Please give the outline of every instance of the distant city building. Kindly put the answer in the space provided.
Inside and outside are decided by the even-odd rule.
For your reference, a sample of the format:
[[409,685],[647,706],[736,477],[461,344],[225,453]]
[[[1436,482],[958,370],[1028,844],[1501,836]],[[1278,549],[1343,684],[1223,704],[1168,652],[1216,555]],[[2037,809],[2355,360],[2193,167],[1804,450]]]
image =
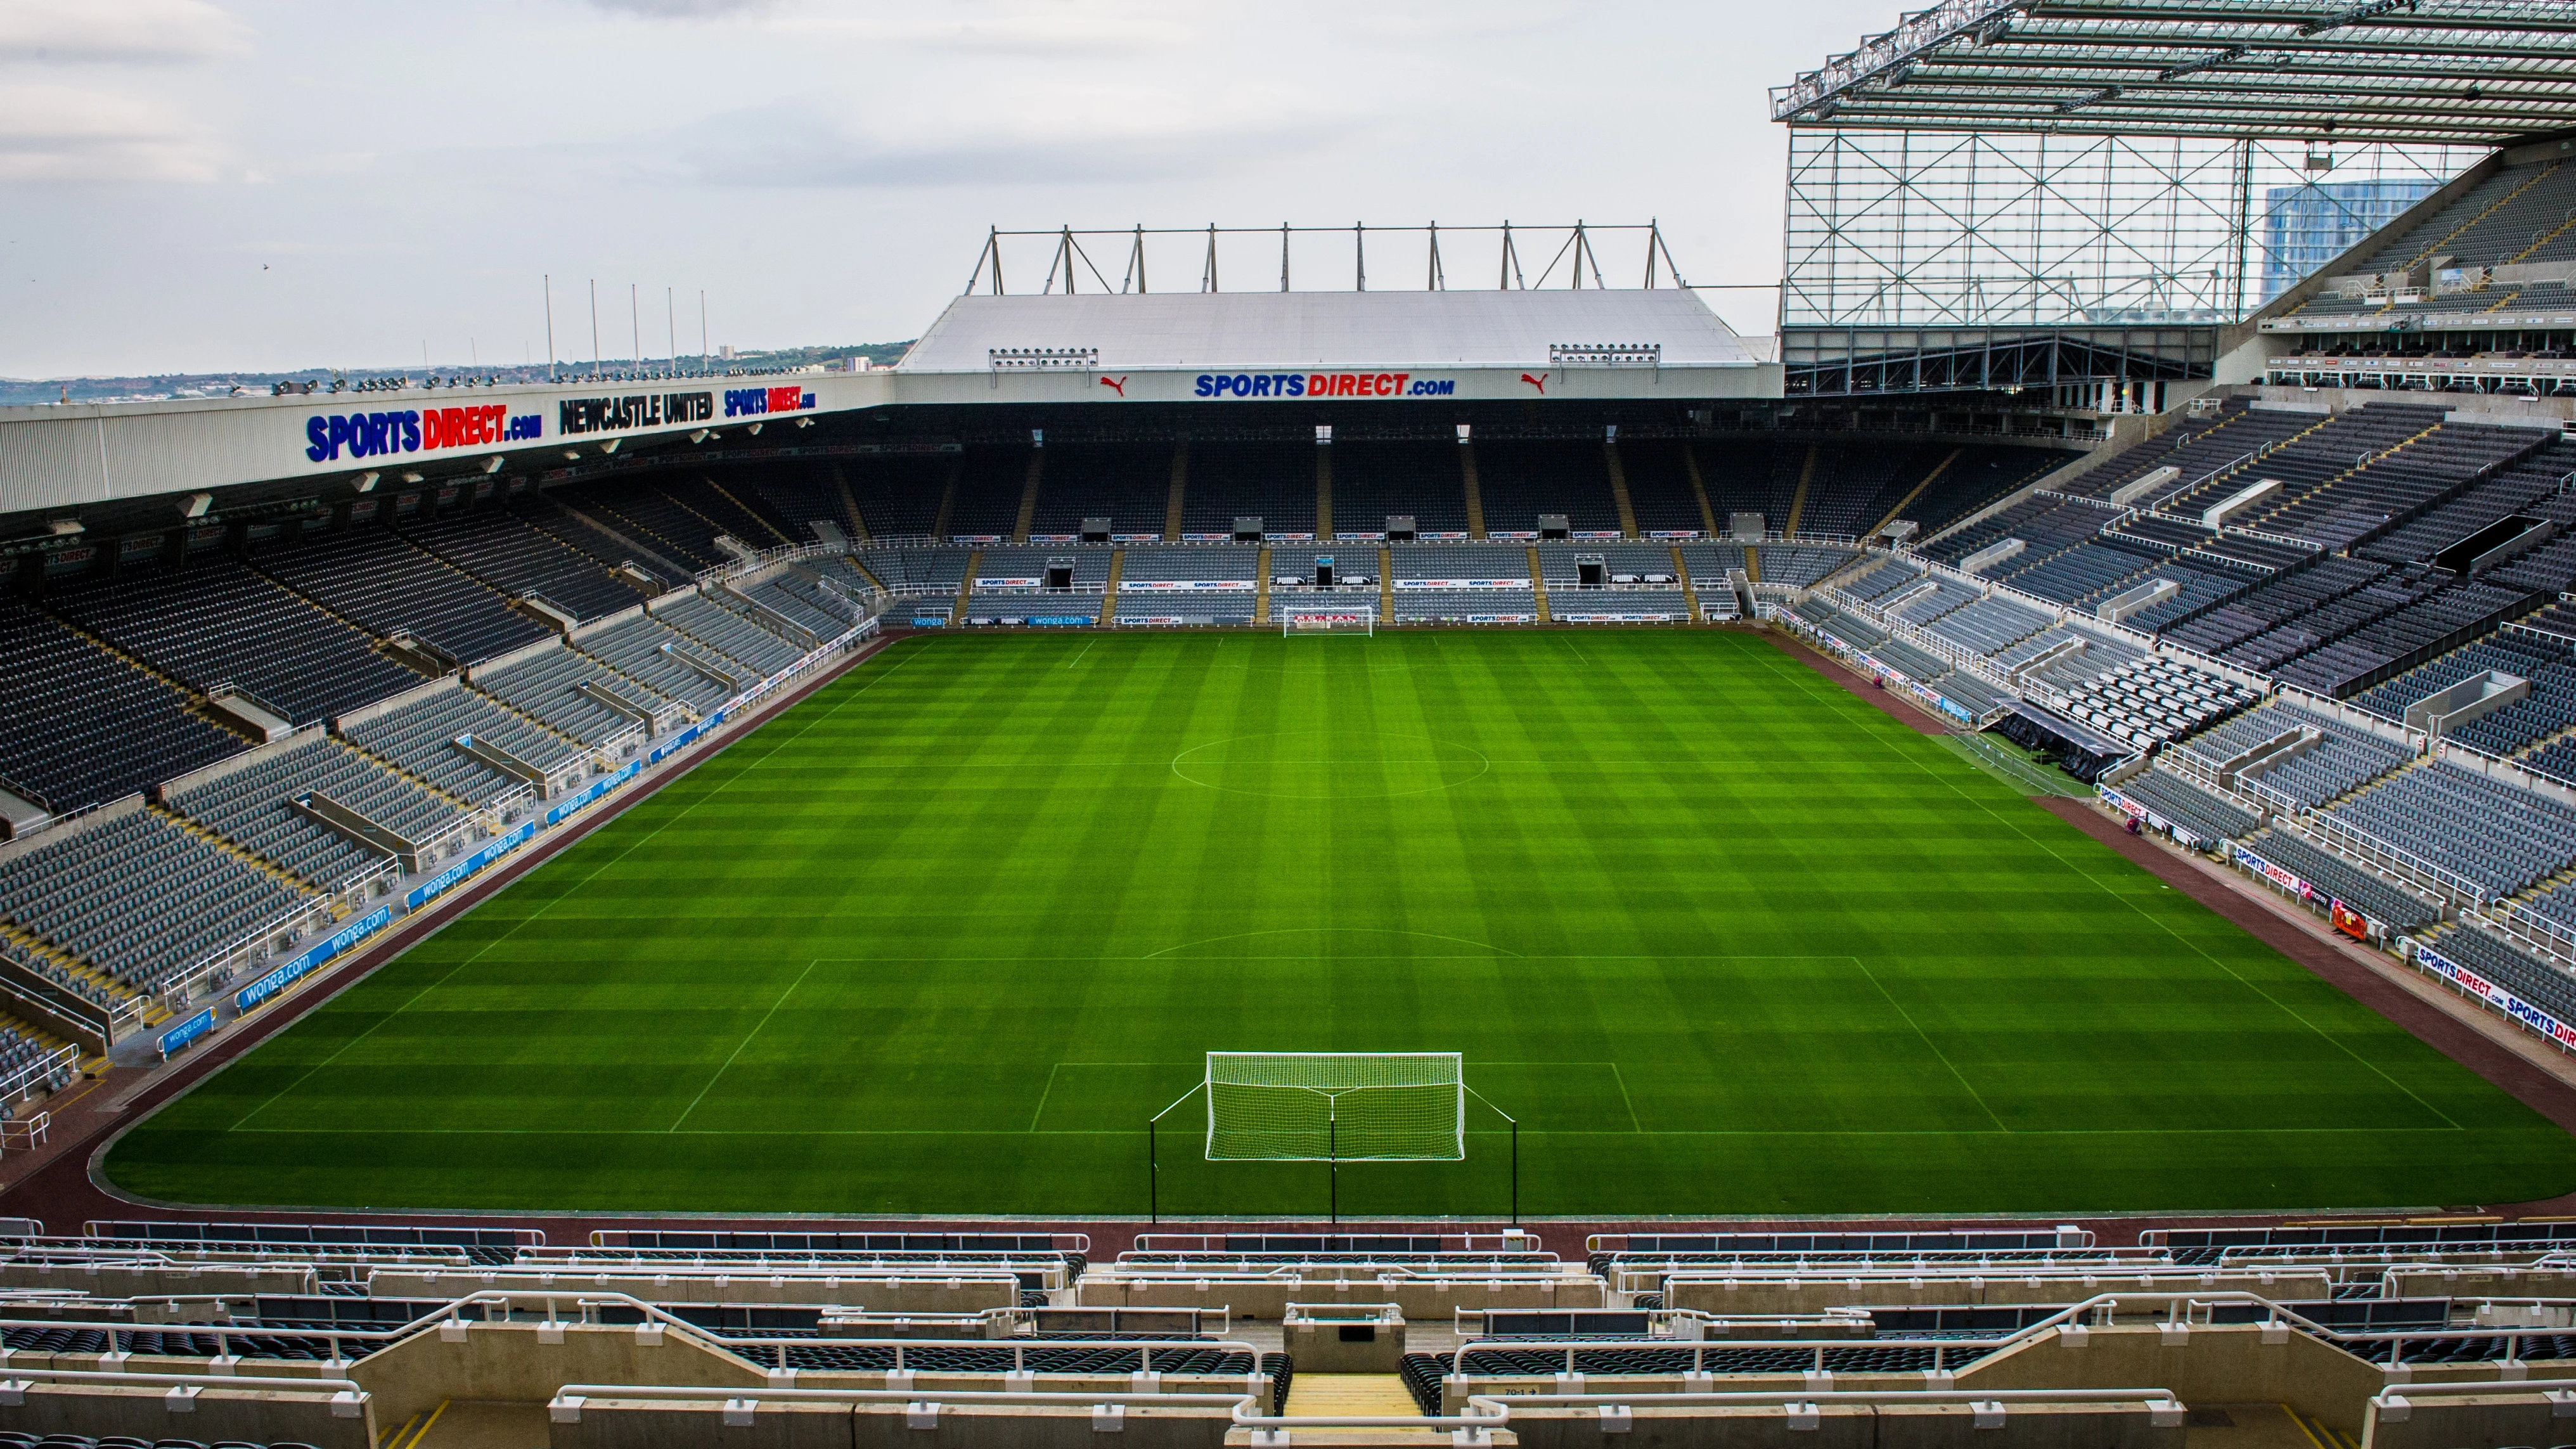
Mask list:
[[2261,229],[2262,251],[2260,303],[2268,303],[2364,239],[2435,189],[2439,181],[2421,177],[2272,187],[2267,190]]

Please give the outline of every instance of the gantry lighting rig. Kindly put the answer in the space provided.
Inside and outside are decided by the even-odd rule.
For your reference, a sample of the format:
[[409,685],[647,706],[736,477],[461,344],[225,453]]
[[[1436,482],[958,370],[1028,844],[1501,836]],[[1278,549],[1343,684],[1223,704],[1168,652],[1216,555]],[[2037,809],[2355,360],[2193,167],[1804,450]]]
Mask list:
[[2341,5],[2275,0],[1945,0],[1772,92],[1774,120],[1791,127],[1781,328],[1788,389],[1794,397],[2043,389],[2113,410],[2157,407],[2168,384],[2235,379],[2254,316],[2298,283],[2495,150],[2576,129],[2576,8],[2557,0],[2383,0]]
[[[1405,251],[1420,260],[1423,291],[1451,290],[1449,267],[1464,239],[1482,239],[1481,252],[1490,257],[1495,290],[1530,290],[1550,287],[1607,289],[1621,285],[1605,273],[1598,243],[1607,237],[1642,245],[1642,288],[1685,287],[1657,224],[1515,226],[1508,221],[1492,226],[1315,226],[1168,228],[1133,227],[1125,230],[991,230],[965,290],[1005,296],[1005,253],[1043,251],[1046,268],[1039,292],[1072,294],[1082,287],[1121,294],[1150,292],[1149,252],[1161,252],[1167,266],[1197,260],[1196,292],[1218,292],[1225,273],[1240,277],[1254,265],[1266,291],[1268,254],[1275,246],[1278,292],[1293,291],[1302,248],[1305,276],[1318,276],[1332,290],[1370,291],[1368,264],[1372,239],[1383,249],[1400,238],[1416,239]],[[1119,279],[1114,285],[1091,254],[1125,251]],[[1482,258],[1465,263],[1456,287],[1482,287],[1470,278],[1487,274]],[[1380,280],[1396,276],[1381,261]]]

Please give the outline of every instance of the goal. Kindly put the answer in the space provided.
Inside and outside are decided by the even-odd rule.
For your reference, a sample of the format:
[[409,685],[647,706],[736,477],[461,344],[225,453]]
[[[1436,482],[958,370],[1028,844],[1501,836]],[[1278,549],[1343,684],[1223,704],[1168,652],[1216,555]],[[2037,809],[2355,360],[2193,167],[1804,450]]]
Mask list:
[[1375,606],[1366,604],[1340,604],[1328,610],[1309,607],[1288,609],[1281,613],[1283,634],[1289,636],[1304,634],[1353,633],[1372,637],[1377,616]]
[[1406,1160],[1455,1161],[1464,1159],[1466,1092],[1460,1053],[1310,1053],[1208,1052],[1205,1078],[1208,1112],[1206,1155],[1209,1160],[1323,1161]]

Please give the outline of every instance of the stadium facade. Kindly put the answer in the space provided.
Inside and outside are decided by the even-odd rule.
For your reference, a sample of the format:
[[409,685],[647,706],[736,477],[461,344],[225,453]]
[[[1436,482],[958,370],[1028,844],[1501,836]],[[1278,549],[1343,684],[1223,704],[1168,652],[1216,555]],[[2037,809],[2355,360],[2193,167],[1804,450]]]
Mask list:
[[[966,289],[893,368],[711,376],[679,368],[0,412],[0,1436],[441,1449],[532,1437],[600,1449],[740,1435],[764,1441],[1371,1443],[1387,1429],[1473,1445],[1664,1432],[1694,1444],[1838,1433],[1853,1443],[2551,1443],[2576,1391],[2576,25],[2561,6],[2511,0],[1951,0],[1907,17],[1774,96],[1790,133],[1785,275],[1776,338],[1745,338],[1687,288],[1648,230],[1643,286],[1606,287],[1585,228],[1518,274],[1509,231],[1492,290],[1448,286],[1432,230],[1420,290],[1145,287],[1147,233],[1111,285],[1083,233],[1049,240],[1037,294],[1006,292],[995,232]],[[757,1124],[704,1151],[678,1132],[793,991],[673,1116],[658,1057],[605,1095],[521,1056],[621,990],[658,1001],[646,1057],[728,980],[643,978],[671,951],[648,925],[691,900],[763,953],[804,947],[647,846],[703,808],[716,854],[861,800],[880,810],[870,898],[970,878],[992,919],[1073,930],[1133,844],[1302,848],[1335,899],[1382,880],[1499,919],[1599,885],[1773,965],[1669,995],[1550,996],[1606,958],[1364,954],[1369,984],[1437,968],[1542,1035],[1696,1013],[1761,1017],[1769,1057],[1694,1090],[1632,1094],[1616,1062],[1207,1048],[1205,1162],[1299,1163],[1257,1180],[1277,1210],[1158,1222],[1217,1170],[1172,1155],[1188,1114],[1041,1133],[1120,1090],[1065,1083],[973,989],[908,1016],[862,996],[845,1019],[944,1043],[942,1014],[973,1018],[976,1059],[906,1059],[906,1082],[1042,1081],[1008,1130],[945,1132],[936,1091],[888,1108],[925,1141],[818,1176],[839,1062],[764,1063],[765,1086],[712,1107]],[[1075,760],[1023,791],[947,777],[951,741],[857,702],[928,654],[924,713],[1021,729],[1036,746],[1104,746],[1088,645],[1129,680],[1302,621],[1374,636],[1317,655],[1214,659],[1201,693],[1128,700],[1154,785],[1203,788],[1184,844],[1138,816],[1085,869],[1012,885],[1012,834],[1134,760]],[[1477,823],[1527,874],[1405,875],[1466,830],[1404,813],[1495,759],[1580,757],[1581,794]],[[1893,926],[1810,900],[1827,874],[1774,774],[1845,808],[1815,816],[1869,875],[1972,852],[1956,883]],[[1520,1222],[1524,1124],[1472,1092],[1508,1070],[1573,1128],[1522,1104],[1538,1183],[1565,1200],[1647,1184],[1648,1210]],[[1775,1076],[1839,1117],[1786,1148],[1674,1147],[1759,1116]],[[931,1220],[926,1197],[853,1210],[837,1178],[988,1185],[1021,1213]],[[1979,1011],[1870,971],[1883,932],[1993,990]],[[448,977],[501,948],[454,1010],[365,993],[406,950]],[[1899,1190],[1866,1222],[1714,1215],[1707,1203]],[[1330,973],[1333,952],[1193,977],[1189,1020],[1222,1020],[1243,983]],[[754,807],[658,793],[776,717],[800,719],[709,774],[753,779]],[[1685,871],[1652,838],[1725,775],[1723,835]],[[673,1217],[655,1182],[849,1214]],[[939,853],[889,802],[910,789],[973,821],[972,859]],[[469,1116],[488,1082],[548,1081],[601,1123],[548,1137],[539,1089]],[[1509,1153],[1508,1211],[1451,1212],[1454,1178]],[[1652,626],[1594,657],[1494,625]],[[1636,798],[1586,747],[1701,771]],[[1249,696],[1292,724],[1165,748]],[[1340,1223],[1351,1159],[1407,1207]],[[2124,931],[2183,944],[2147,972],[2105,974]],[[1334,874],[1350,820],[1417,822]],[[876,962],[903,993],[954,985],[921,955]],[[815,897],[842,886],[810,843],[779,848]],[[514,1173],[517,1211],[437,1197]],[[1222,1121],[1218,1087],[1287,1094]],[[2105,1201],[2093,1188],[2155,1180],[2178,1195]]]

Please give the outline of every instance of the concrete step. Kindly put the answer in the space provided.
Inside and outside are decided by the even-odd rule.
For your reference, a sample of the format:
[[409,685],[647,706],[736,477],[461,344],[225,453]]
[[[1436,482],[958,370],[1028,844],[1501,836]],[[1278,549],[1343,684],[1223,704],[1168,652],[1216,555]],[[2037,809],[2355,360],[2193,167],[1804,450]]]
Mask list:
[[1288,1416],[1417,1416],[1421,1411],[1397,1374],[1316,1374],[1300,1372],[1292,1378],[1286,1408]]

